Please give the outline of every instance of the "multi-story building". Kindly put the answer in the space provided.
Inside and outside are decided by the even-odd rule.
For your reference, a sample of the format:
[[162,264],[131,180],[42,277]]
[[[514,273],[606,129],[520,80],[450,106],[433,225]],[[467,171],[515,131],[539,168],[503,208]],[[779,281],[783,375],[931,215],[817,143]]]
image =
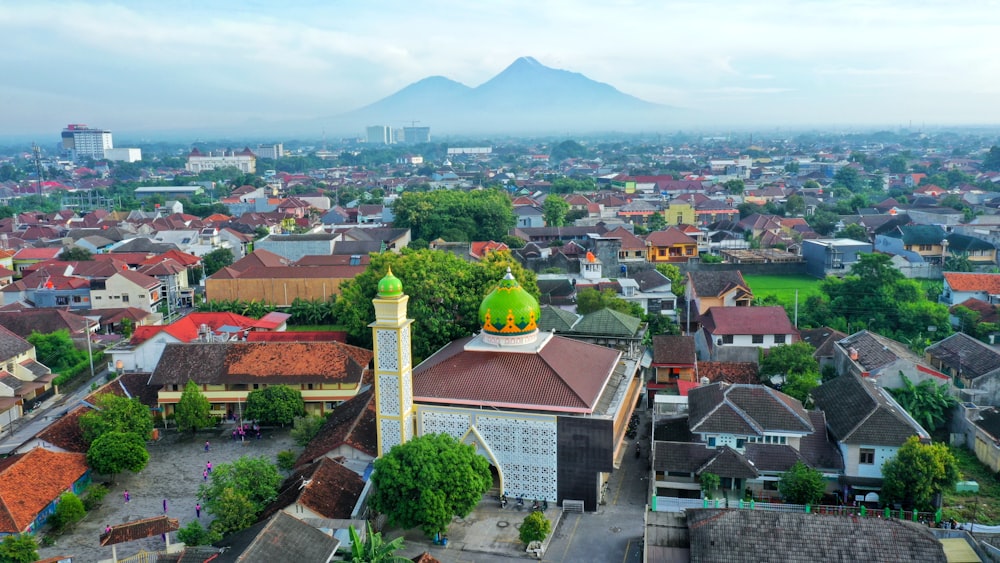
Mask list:
[[95,159],[104,159],[106,149],[113,149],[112,133],[108,130],[90,128],[83,124],[69,124],[61,133],[63,150],[71,155],[73,159],[88,157]]
[[282,158],[284,154],[283,145],[282,143],[275,143],[271,144],[258,144],[256,149],[252,152],[259,158],[276,160]]
[[188,156],[188,161],[185,167],[188,171],[195,173],[222,168],[234,167],[245,173],[256,173],[256,155],[248,147],[239,152],[231,151],[224,151],[212,152],[207,155],[202,153],[195,147]]
[[381,144],[385,145],[392,144],[392,130],[389,126],[376,125],[366,127],[366,142],[370,144]]
[[423,143],[430,142],[430,127],[403,127],[403,142],[408,144]]

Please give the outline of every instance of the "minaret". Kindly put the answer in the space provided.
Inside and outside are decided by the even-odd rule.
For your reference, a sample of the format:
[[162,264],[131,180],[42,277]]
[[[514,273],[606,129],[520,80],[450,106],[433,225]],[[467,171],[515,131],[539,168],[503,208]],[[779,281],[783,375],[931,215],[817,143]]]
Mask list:
[[369,325],[373,331],[378,452],[379,457],[388,452],[393,446],[404,443],[413,437],[413,406],[410,325],[413,321],[406,318],[408,296],[404,294],[401,281],[393,275],[390,268],[387,274],[378,284],[378,296],[373,300],[376,321]]

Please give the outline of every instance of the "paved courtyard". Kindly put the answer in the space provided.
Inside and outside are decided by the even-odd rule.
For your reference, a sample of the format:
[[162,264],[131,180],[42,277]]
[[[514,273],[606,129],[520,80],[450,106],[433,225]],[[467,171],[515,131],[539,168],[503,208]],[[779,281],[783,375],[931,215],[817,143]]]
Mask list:
[[[100,547],[98,537],[107,525],[114,525],[163,514],[163,500],[167,498],[168,506],[167,516],[180,519],[181,528],[196,519],[195,510],[198,488],[204,481],[202,471],[210,460],[214,466],[233,461],[241,456],[266,456],[273,462],[278,452],[287,449],[301,451],[290,438],[288,430],[269,430],[264,432],[261,440],[249,440],[244,443],[233,442],[229,436],[233,425],[224,425],[218,432],[200,432],[194,439],[188,433],[180,437],[175,429],[168,430],[158,442],[149,447],[150,459],[145,469],[138,474],[126,473],[118,475],[101,507],[88,513],[85,519],[77,524],[73,532],[58,537],[54,546],[39,549],[42,558],[64,555],[75,555],[74,562],[91,563],[112,558],[111,547]],[[143,551],[162,550],[164,543],[159,536],[118,545],[117,552],[119,559]],[[211,519],[204,509],[200,521],[207,526]],[[127,488],[132,500],[128,503],[124,502],[123,493]],[[210,452],[204,452],[204,443],[207,439],[212,443]],[[170,543],[176,543],[176,534],[171,534]]]

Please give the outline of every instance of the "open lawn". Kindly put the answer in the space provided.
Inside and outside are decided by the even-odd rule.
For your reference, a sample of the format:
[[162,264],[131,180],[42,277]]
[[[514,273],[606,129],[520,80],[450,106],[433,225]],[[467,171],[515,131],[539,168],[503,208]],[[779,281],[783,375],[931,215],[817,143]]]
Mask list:
[[786,276],[774,275],[743,275],[749,285],[755,297],[762,298],[771,295],[775,295],[781,304],[787,306],[794,306],[796,289],[798,291],[799,304],[803,304],[808,296],[820,293],[819,286],[822,280],[807,275],[790,275]]
[[965,522],[973,521],[984,524],[993,525],[1000,523],[1000,482],[994,472],[980,462],[972,451],[964,447],[951,447],[951,451],[958,460],[961,473],[960,480],[977,481],[980,488],[978,494],[966,492],[958,493],[953,490],[944,492],[943,497],[943,514],[946,519],[953,518]]

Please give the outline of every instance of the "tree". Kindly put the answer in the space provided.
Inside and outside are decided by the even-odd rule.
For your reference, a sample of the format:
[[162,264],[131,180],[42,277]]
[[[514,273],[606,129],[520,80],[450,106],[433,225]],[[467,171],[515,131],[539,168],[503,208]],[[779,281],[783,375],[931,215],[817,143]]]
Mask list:
[[523,543],[528,544],[535,541],[541,542],[544,541],[551,531],[551,523],[541,511],[533,511],[526,516],[519,531],[519,537]]
[[650,232],[660,231],[667,227],[667,223],[665,218],[662,212],[656,212],[649,216],[648,220],[646,225]]
[[925,380],[915,385],[900,371],[904,387],[896,389],[888,389],[899,404],[919,423],[929,432],[933,432],[945,423],[953,407],[958,404],[958,400],[950,394],[946,384],[937,385],[932,380]]
[[394,227],[409,228],[413,239],[434,240],[442,236],[448,240],[482,241],[489,240],[500,240],[516,223],[511,201],[506,193],[495,189],[468,191],[439,190],[428,192],[405,192],[393,203]]
[[218,496],[214,496],[206,502],[206,509],[214,515],[214,519],[210,526],[211,532],[223,536],[247,528],[253,524],[259,511],[245,494],[231,487],[226,487],[218,492]]
[[370,264],[366,271],[343,283],[336,306],[338,319],[345,327],[353,344],[370,349],[372,345],[372,331],[368,325],[375,320],[372,299],[376,296],[378,283],[390,267],[402,283],[404,292],[409,296],[408,316],[415,319],[411,332],[414,365],[454,340],[470,335],[481,328],[478,321],[478,309],[484,298],[504,276],[508,267],[524,289],[537,298],[539,294],[534,273],[525,269],[507,252],[490,252],[482,261],[468,262],[448,252],[433,250],[404,250],[399,254],[389,252],[372,256]]
[[28,534],[23,534],[15,535],[6,535],[0,543],[0,563],[31,563],[39,559],[38,550],[38,545],[32,535]]
[[614,290],[606,289],[600,292],[593,288],[586,288],[577,293],[577,314],[588,314],[602,309],[607,308],[639,318],[644,316],[641,308],[638,304],[619,298]]
[[743,180],[737,179],[733,179],[725,182],[723,186],[727,191],[729,193],[735,195],[740,195],[744,193],[745,187]]
[[94,259],[91,252],[85,248],[77,246],[73,246],[62,251],[60,255],[60,260],[65,261],[89,261]]
[[864,242],[870,242],[867,231],[864,227],[857,223],[853,223],[846,226],[839,234],[843,237]]
[[801,461],[797,461],[792,467],[781,475],[778,485],[778,490],[787,502],[797,504],[815,504],[822,499],[826,486],[821,472],[808,466]]
[[233,264],[234,258],[232,250],[228,248],[219,248],[204,255],[202,258],[205,276],[210,276],[223,268]]
[[39,361],[50,368],[55,372],[62,372],[81,363],[87,359],[87,353],[77,349],[67,329],[63,329],[45,334],[34,331],[25,339],[30,343],[35,346],[36,356]]
[[949,272],[973,272],[973,265],[969,258],[968,254],[963,252],[953,252],[944,260],[944,271]]
[[800,341],[793,344],[789,344],[773,347],[766,351],[760,366],[760,372],[762,376],[781,375],[785,376],[785,382],[781,389],[784,393],[805,403],[813,389],[819,385],[821,377],[818,362],[813,356],[815,350],[809,343]]
[[300,391],[284,385],[270,385],[264,388],[252,391],[247,395],[245,417],[254,420],[266,425],[282,425],[292,423],[295,418],[303,416],[305,412],[304,400]]
[[923,444],[918,436],[911,436],[897,452],[895,456],[884,463],[882,467],[883,481],[881,500],[886,503],[902,503],[904,507],[925,510],[932,509],[932,502],[936,494],[952,488],[961,476],[957,459],[944,444]]
[[209,545],[221,539],[222,535],[210,529],[204,528],[198,520],[192,520],[190,523],[177,531],[177,540],[188,546]]
[[392,525],[404,528],[419,527],[428,535],[444,532],[454,516],[464,517],[469,514],[493,483],[487,459],[475,453],[475,446],[463,444],[446,434],[427,434],[392,448],[385,456],[375,460],[372,481],[374,487],[370,502],[373,509],[387,515]]
[[175,420],[179,430],[190,428],[192,434],[202,428],[210,428],[216,423],[210,413],[211,405],[196,383],[189,379],[179,400],[175,407]]
[[864,182],[859,173],[855,168],[848,166],[844,166],[837,171],[834,175],[834,182],[843,186],[853,193],[857,193],[863,190],[864,186]]
[[564,225],[566,216],[570,209],[569,204],[562,198],[556,195],[550,194],[545,199],[543,205],[543,216],[546,226],[555,227],[559,227]]
[[61,495],[55,511],[48,519],[48,523],[57,531],[61,531],[80,520],[86,515],[86,511],[80,498],[70,490]]
[[146,467],[149,457],[145,444],[145,439],[132,432],[124,432],[110,431],[102,434],[90,444],[87,454],[87,463],[96,472],[105,475],[110,475],[113,482],[115,475],[125,470],[137,473]]
[[700,486],[705,498],[709,499],[713,499],[713,492],[720,486],[721,480],[719,476],[713,473],[705,472],[700,474],[699,478]]
[[787,197],[784,208],[787,215],[792,216],[798,216],[804,213],[805,209],[805,202],[803,197],[797,194],[794,194]]
[[567,140],[559,143],[552,148],[550,155],[552,161],[557,163],[569,158],[579,158],[585,156],[587,152],[585,147],[573,140]]
[[985,171],[1000,171],[1000,146],[993,145],[990,149],[983,160],[980,168]]
[[656,270],[671,281],[671,291],[679,297],[683,297],[686,289],[686,276],[681,272],[679,267],[673,264],[666,264],[662,263],[655,266]]
[[367,531],[363,542],[354,526],[349,526],[349,535],[351,543],[351,563],[410,563],[410,559],[394,555],[395,551],[403,548],[404,537],[398,537],[389,542],[384,542],[381,533],[376,533],[372,528],[370,521],[366,521]]
[[319,432],[326,420],[323,416],[307,415],[302,417],[296,417],[293,422],[293,427],[291,435],[296,444],[300,446],[306,446]]
[[[210,484],[200,486],[199,497],[205,501],[207,510],[217,517],[229,509],[220,504],[224,491],[231,490],[246,499],[252,510],[250,516],[251,520],[276,497],[282,479],[275,464],[265,457],[253,457],[243,456],[231,463],[224,463],[215,467],[210,475]],[[236,504],[243,505],[242,500]]]
[[153,423],[149,407],[143,404],[139,400],[106,393],[100,395],[94,400],[97,410],[89,411],[81,416],[79,421],[86,443],[91,443],[106,432],[134,433],[142,440],[148,439],[153,429]]

